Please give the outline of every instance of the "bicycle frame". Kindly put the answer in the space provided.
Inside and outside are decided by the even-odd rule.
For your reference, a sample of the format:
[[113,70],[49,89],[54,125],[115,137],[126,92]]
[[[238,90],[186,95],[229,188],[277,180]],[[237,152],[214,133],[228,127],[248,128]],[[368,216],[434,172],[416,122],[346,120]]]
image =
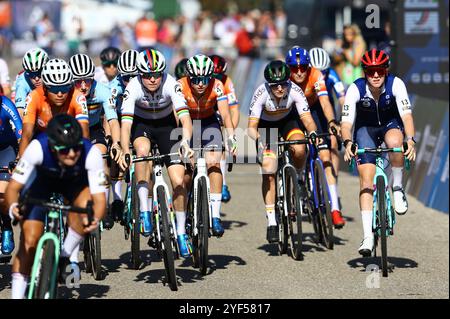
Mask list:
[[[283,184],[281,185],[286,185],[286,177],[285,179],[287,169],[291,168],[291,167],[296,171],[295,167],[291,164],[290,153],[289,148],[284,148],[283,153],[278,157],[282,159],[279,162],[279,167],[277,171],[277,175],[281,178]],[[283,193],[283,187],[280,187],[280,189],[278,192],[278,205],[282,204],[280,203],[282,198],[282,202],[284,214],[287,217],[289,213],[288,211],[288,207],[286,198]],[[279,152],[280,154],[280,150],[281,146],[278,146]]]
[[[207,167],[206,160],[201,151],[200,153],[201,155],[197,159],[197,172],[194,178],[193,183],[193,189],[190,191],[193,191],[194,197],[193,222],[192,220],[193,234],[194,236],[198,235],[197,219],[198,197],[198,191],[199,179],[204,177],[206,181],[207,189],[207,199],[210,204],[210,181],[207,172]],[[208,206],[208,212],[209,228],[212,228],[212,223],[211,208],[212,207]]]
[[372,228],[374,233],[376,232],[378,236],[381,236],[381,231],[378,220],[379,220],[378,215],[377,199],[378,195],[377,192],[376,183],[378,176],[382,176],[385,182],[385,197],[387,212],[387,219],[388,223],[386,231],[386,236],[389,236],[394,226],[396,221],[395,216],[392,212],[391,198],[389,192],[389,185],[387,176],[384,171],[384,160],[382,156],[376,156],[376,172],[373,181],[373,187],[374,191],[373,198],[373,217],[372,219],[373,223]]
[[[308,143],[308,161],[306,174],[310,174],[308,178],[310,182],[309,186],[313,193],[314,203],[314,208],[317,209],[319,208],[319,200],[318,195],[316,191],[316,186],[315,188],[316,183],[315,178],[313,173],[314,171],[314,165],[316,161],[324,170],[323,163],[321,160],[318,155],[318,152],[315,146],[310,143],[309,145]],[[325,177],[326,189],[328,193],[328,198],[331,198],[330,191],[329,192],[328,182]]]
[[127,183],[126,194],[126,206],[125,204],[126,210],[125,219],[128,229],[132,229],[132,224],[133,222],[131,217],[132,207],[132,193],[131,195],[132,189],[132,178],[135,173],[135,168],[134,163],[131,162],[129,169],[129,179]]

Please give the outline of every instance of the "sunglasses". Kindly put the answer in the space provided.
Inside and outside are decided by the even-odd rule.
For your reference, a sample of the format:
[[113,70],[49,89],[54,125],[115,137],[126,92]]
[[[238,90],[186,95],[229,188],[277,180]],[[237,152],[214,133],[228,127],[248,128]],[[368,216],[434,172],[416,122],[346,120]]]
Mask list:
[[72,85],[70,84],[66,85],[60,86],[46,86],[46,88],[50,93],[57,94],[61,92],[62,94],[66,94],[67,93],[72,89]]
[[41,70],[40,71],[32,72],[28,72],[27,70],[26,74],[27,76],[28,77],[32,79],[37,78],[35,77],[41,78],[41,74],[42,72]]
[[379,77],[382,77],[386,75],[387,71],[385,68],[369,68],[365,70],[365,74],[369,77],[374,77],[375,73],[377,73]]
[[307,71],[309,67],[309,65],[305,64],[301,64],[297,66],[290,66],[290,69],[292,73],[296,73],[300,70],[303,73]]
[[102,65],[108,68],[112,66],[115,66],[113,67],[117,68],[117,62],[105,61],[107,62],[102,62]]
[[190,80],[192,84],[197,85],[201,83],[205,84],[203,85],[208,85],[212,78],[211,76],[201,76],[199,77],[191,77]]
[[70,147],[64,146],[54,146],[54,149],[61,155],[68,155],[72,149],[75,153],[82,151],[83,144],[81,142],[80,144],[73,146],[68,146]]
[[79,88],[80,86],[81,88],[83,81],[85,84],[86,85],[92,85],[92,84],[94,80],[93,78],[86,78],[82,79],[78,79],[74,81],[75,86]]
[[287,81],[279,83],[269,83],[269,86],[272,88],[277,88],[279,85],[283,87],[283,88],[288,86],[289,82]]
[[163,72],[153,72],[151,73],[141,73],[141,77],[145,79],[149,79],[153,78],[158,79],[163,76]]

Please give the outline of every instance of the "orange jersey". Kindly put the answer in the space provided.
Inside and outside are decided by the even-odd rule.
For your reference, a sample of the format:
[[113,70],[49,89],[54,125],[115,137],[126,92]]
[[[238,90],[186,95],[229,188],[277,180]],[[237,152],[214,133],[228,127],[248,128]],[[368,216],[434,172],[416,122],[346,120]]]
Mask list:
[[227,96],[229,107],[232,108],[239,107],[239,102],[236,96],[234,85],[230,77],[229,76],[225,76],[224,89],[225,95]]
[[298,84],[303,91],[307,99],[309,106],[312,107],[317,101],[320,96],[328,96],[328,92],[326,86],[322,73],[318,70],[312,67],[308,71],[306,80],[302,84]]
[[210,117],[215,114],[215,106],[218,102],[223,100],[227,101],[227,95],[225,95],[225,91],[224,86],[221,81],[213,78],[207,88],[204,94],[200,97],[196,97],[193,92],[193,89],[190,87],[188,77],[183,77],[177,81],[181,84],[183,95],[184,95],[189,109],[190,115],[192,119],[202,119]]
[[[55,113],[50,105],[46,96],[45,95],[43,87],[40,87],[33,90],[27,97],[26,108],[23,119],[23,124],[29,123],[34,124],[38,131],[43,132],[46,128],[54,113]],[[85,96],[80,91],[72,90],[69,94],[65,103],[58,113],[66,113],[76,118],[81,123],[89,123],[88,110]]]

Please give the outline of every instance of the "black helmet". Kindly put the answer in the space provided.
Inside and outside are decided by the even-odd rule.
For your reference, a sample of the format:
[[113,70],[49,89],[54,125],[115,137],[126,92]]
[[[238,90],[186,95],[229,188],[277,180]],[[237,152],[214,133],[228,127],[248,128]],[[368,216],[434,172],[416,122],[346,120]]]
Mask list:
[[119,56],[120,58],[121,53],[119,49],[115,47],[108,47],[104,49],[103,49],[100,54],[100,58],[102,62],[102,64],[113,63],[117,64],[118,62]]
[[213,73],[215,75],[225,74],[225,73],[227,69],[227,63],[225,59],[221,56],[217,55],[209,55],[210,59],[212,60],[214,64],[214,68]]
[[46,131],[47,137],[48,135],[49,145],[52,149],[56,147],[73,147],[82,143],[82,130],[81,126],[77,120],[73,117],[67,114],[62,113],[54,116],[49,122]]
[[286,63],[280,60],[276,60],[269,62],[265,68],[264,73],[265,80],[270,84],[279,84],[287,81],[290,77],[290,70]]
[[188,60],[187,58],[183,58],[183,59],[179,61],[175,67],[175,75],[177,80],[183,77],[187,76],[187,70],[186,63]]

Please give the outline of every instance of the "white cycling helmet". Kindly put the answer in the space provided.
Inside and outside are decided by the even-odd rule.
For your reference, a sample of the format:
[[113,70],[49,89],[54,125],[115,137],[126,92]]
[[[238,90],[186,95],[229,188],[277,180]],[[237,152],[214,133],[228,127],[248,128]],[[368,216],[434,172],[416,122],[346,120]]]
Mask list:
[[190,77],[208,76],[212,76],[214,68],[214,64],[212,60],[207,56],[202,54],[198,54],[188,59],[186,63],[187,72]]
[[148,49],[139,53],[137,60],[137,67],[138,71],[142,73],[147,73],[162,72],[166,69],[166,64],[165,59],[162,53],[157,50],[153,49]]
[[25,71],[32,72],[36,72],[40,71],[48,60],[48,54],[43,49],[39,48],[33,48],[25,53],[22,60],[22,65]]
[[311,64],[313,67],[321,71],[328,69],[330,66],[330,58],[328,54],[324,49],[317,47],[310,49],[309,53]]
[[69,65],[73,75],[73,79],[75,80],[89,78],[93,78],[95,73],[95,66],[92,60],[88,55],[84,54],[76,54],[71,57],[69,61]]
[[127,50],[122,53],[118,60],[118,72],[122,75],[137,75],[138,73],[138,69],[136,64],[139,53],[138,51],[131,49]]
[[61,59],[56,58],[48,61],[45,65],[42,71],[42,79],[45,86],[60,86],[72,84],[73,76],[70,66],[67,62]]

